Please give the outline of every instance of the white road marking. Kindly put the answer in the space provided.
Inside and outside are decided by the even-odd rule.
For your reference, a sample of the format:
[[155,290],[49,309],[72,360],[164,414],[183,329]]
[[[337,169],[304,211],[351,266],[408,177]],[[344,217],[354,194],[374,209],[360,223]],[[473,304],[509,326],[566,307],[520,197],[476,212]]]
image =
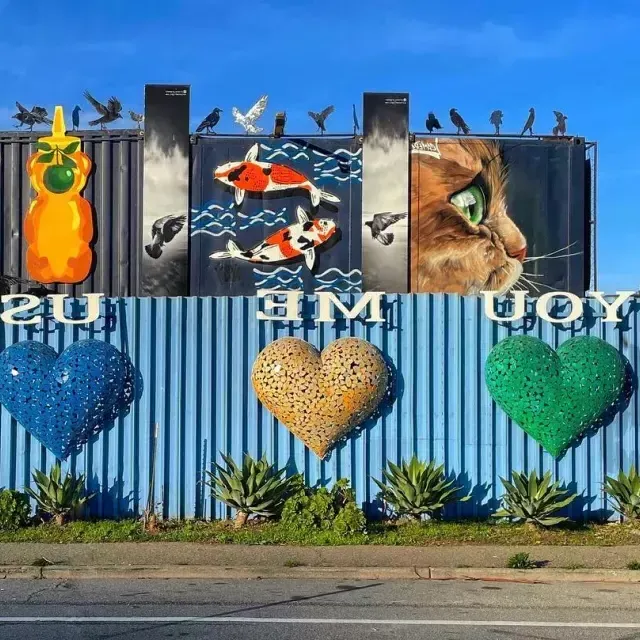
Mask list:
[[403,619],[395,620],[311,618],[269,618],[247,617],[129,617],[60,617],[38,616],[36,617],[0,617],[0,624],[56,623],[123,624],[145,623],[174,624],[182,623],[199,624],[232,624],[236,623],[281,624],[347,625],[381,625],[442,626],[482,627],[502,627],[581,628],[604,629],[640,629],[640,623],[608,623],[528,621],[445,620]]

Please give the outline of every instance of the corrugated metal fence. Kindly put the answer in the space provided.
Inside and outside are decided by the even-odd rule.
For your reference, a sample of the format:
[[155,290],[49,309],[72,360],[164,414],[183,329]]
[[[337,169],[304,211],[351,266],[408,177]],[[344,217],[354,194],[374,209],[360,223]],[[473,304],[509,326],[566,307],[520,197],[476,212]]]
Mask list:
[[[99,492],[92,506],[94,514],[113,517],[143,510],[150,476],[150,458],[154,422],[159,424],[155,501],[162,503],[166,517],[224,516],[227,508],[212,501],[209,491],[201,482],[203,472],[222,451],[239,460],[245,450],[256,456],[265,452],[270,459],[304,473],[308,484],[331,483],[344,476],[350,479],[361,502],[374,512],[377,489],[370,477],[380,477],[386,459],[397,461],[412,454],[444,462],[449,473],[460,474],[464,486],[473,492],[473,500],[450,509],[449,515],[485,516],[495,508],[502,491],[500,479],[512,470],[549,469],[583,497],[572,507],[572,515],[604,516],[606,505],[600,488],[605,475],[639,462],[638,397],[634,394],[627,409],[607,426],[589,436],[557,462],[492,404],[484,382],[483,367],[491,346],[511,333],[530,333],[556,346],[573,335],[594,334],[615,345],[638,371],[638,305],[634,300],[624,307],[625,321],[617,325],[602,322],[600,304],[588,302],[584,318],[570,325],[552,324],[531,317],[509,325],[487,320],[479,299],[421,294],[385,296],[385,324],[338,320],[333,323],[257,321],[258,298],[111,299],[105,302],[104,317],[89,327],[56,324],[49,319],[39,328],[5,325],[0,333],[4,346],[25,339],[43,340],[59,349],[82,338],[104,339],[128,353],[142,377],[144,387],[130,414],[94,438],[65,465],[88,475],[90,490]],[[380,348],[396,369],[396,399],[390,407],[336,449],[326,461],[319,461],[260,405],[250,386],[250,371],[256,355],[268,343],[287,334],[300,337],[322,348],[338,337],[355,336],[369,340]],[[54,458],[2,409],[0,424],[0,486],[23,488],[35,466],[45,470]],[[353,304],[358,296],[343,295],[341,300]],[[309,295],[305,308],[313,309],[315,298]]]
[[[99,247],[95,269],[89,278],[79,285],[59,285],[57,290],[74,296],[90,292],[107,292],[115,296],[137,295],[139,254],[143,244],[139,238],[142,184],[143,145],[139,130],[116,130],[112,132],[104,131],[81,131],[72,133],[82,139],[84,152],[92,159],[94,167],[83,195],[94,206],[96,231]],[[23,219],[32,194],[25,168],[29,155],[34,152],[38,137],[43,135],[42,131],[29,133],[0,133],[0,199],[2,218],[0,229],[0,263],[3,274],[29,279],[24,261],[25,245],[23,234]]]

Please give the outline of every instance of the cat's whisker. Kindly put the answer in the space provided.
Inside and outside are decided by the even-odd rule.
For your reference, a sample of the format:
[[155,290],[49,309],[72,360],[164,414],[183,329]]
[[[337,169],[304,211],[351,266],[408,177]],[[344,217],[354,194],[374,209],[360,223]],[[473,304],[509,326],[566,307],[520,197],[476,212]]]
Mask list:
[[548,255],[550,256],[542,256],[526,258],[524,259],[524,263],[546,259],[564,259],[570,257],[576,256],[583,255],[583,252],[575,252],[577,253],[572,253],[564,255],[554,256]]
[[533,283],[535,282],[529,280],[525,277],[521,275],[521,280],[523,281],[532,287],[534,287],[532,288],[540,294],[540,290],[537,285],[543,284],[541,283]]
[[[547,288],[551,291],[557,291],[559,290],[551,286],[541,282],[537,282],[536,284],[541,287],[543,287]],[[533,283],[529,283],[532,284],[533,286]]]
[[544,274],[537,274],[526,272],[522,272],[522,276],[523,275],[531,277],[544,277]]
[[547,256],[551,256],[557,254],[561,252],[569,249],[573,246],[578,243],[578,241],[574,241],[574,242],[570,244],[556,250],[548,253],[543,255]]

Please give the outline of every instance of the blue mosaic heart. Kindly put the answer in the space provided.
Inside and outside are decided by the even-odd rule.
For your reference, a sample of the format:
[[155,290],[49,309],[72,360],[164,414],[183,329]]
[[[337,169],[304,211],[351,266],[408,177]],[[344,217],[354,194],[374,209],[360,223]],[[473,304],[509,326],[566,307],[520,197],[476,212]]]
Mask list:
[[95,433],[99,432],[106,423],[116,418],[133,401],[133,368],[129,359],[111,344],[95,340],[83,340],[70,345],[59,356],[52,347],[33,341],[23,341],[7,347],[0,355],[0,401],[16,420],[55,455],[65,460],[73,451],[77,450]]

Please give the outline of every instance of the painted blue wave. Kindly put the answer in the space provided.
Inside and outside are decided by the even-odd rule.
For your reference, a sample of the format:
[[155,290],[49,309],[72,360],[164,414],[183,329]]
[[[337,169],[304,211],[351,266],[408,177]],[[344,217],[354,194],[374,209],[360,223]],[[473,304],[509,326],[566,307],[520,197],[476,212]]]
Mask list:
[[251,215],[244,214],[231,208],[227,209],[215,203],[209,203],[200,209],[192,209],[190,231],[191,236],[202,234],[210,235],[216,237],[226,234],[237,237],[236,231],[243,231],[253,226],[259,225],[267,227],[284,226],[288,224],[285,207],[277,211],[266,209]]
[[254,279],[256,289],[283,290],[298,290],[303,289],[303,280],[301,274],[304,267],[300,266],[294,269],[284,267],[280,267],[270,272],[255,268],[253,269]]
[[358,292],[362,292],[362,272],[358,269],[354,269],[347,273],[344,272],[339,269],[334,267],[316,275],[314,278],[314,291],[328,291],[336,293]]

